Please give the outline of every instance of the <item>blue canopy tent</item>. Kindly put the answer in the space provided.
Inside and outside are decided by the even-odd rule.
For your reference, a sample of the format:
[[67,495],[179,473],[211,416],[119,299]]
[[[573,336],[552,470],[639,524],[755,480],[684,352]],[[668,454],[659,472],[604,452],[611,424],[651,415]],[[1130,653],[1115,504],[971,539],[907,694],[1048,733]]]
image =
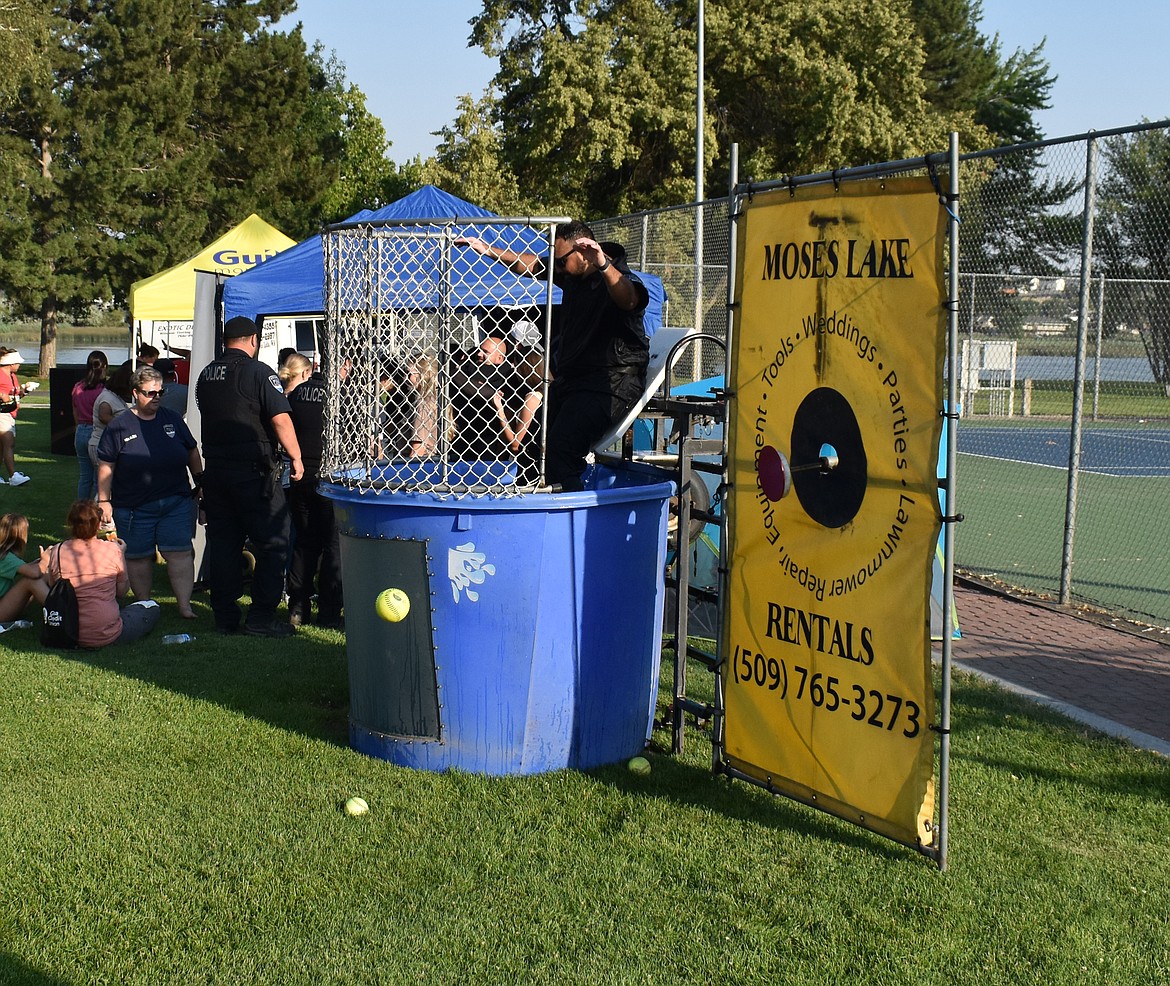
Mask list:
[[[458,308],[517,307],[544,304],[545,282],[515,274],[503,265],[466,248],[452,250],[450,272],[441,271],[442,256],[435,243],[419,237],[410,248],[377,256],[383,277],[394,282],[394,290],[386,297],[387,308],[434,308],[443,300],[439,294],[441,284],[451,284],[446,303]],[[317,313],[324,311],[324,263],[322,237],[318,234],[277,255],[266,264],[226,281],[223,294],[225,320],[242,314],[257,320],[262,316]],[[540,236],[528,227],[476,224],[474,220],[498,216],[433,186],[426,186],[378,210],[362,210],[350,217],[345,223],[439,219],[467,223],[461,232],[491,241],[506,235],[510,246],[520,239],[536,253],[546,249]],[[646,331],[652,334],[662,323],[665,294],[660,278],[639,272],[651,298],[645,317]],[[559,290],[554,289],[553,304],[559,303]],[[340,298],[341,306],[347,306],[347,299]],[[441,228],[422,226],[423,231]]]

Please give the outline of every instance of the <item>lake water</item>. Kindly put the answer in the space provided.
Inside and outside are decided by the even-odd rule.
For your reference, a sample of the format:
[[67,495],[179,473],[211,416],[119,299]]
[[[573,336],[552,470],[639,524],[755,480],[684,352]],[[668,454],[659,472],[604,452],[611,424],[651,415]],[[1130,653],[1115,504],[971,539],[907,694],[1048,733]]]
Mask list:
[[[105,353],[110,364],[117,365],[126,359],[128,354],[128,346],[125,340],[116,343],[91,345],[82,347],[58,347],[57,354],[57,365],[77,364],[82,365],[86,363],[89,353],[96,349]],[[28,363],[30,360],[30,352],[34,360],[36,356],[36,350],[34,346],[29,352],[20,351]]]
[[[1016,374],[1017,379],[1052,380],[1070,380],[1074,378],[1075,358],[1052,356],[1022,356],[1017,359]],[[1154,377],[1149,361],[1143,357],[1103,357],[1100,362],[1100,380],[1153,383]],[[1095,362],[1092,357],[1087,357],[1084,376],[1090,380],[1094,378]]]
[[[124,331],[108,337],[96,332],[87,338],[82,334],[83,343],[78,343],[59,335],[57,349],[57,365],[84,365],[90,352],[97,350],[104,352],[111,364],[118,365],[126,359],[128,354],[128,337]],[[4,338],[4,333],[0,332],[0,341],[18,351],[24,359],[24,370],[33,371],[39,358],[39,341],[23,332]]]

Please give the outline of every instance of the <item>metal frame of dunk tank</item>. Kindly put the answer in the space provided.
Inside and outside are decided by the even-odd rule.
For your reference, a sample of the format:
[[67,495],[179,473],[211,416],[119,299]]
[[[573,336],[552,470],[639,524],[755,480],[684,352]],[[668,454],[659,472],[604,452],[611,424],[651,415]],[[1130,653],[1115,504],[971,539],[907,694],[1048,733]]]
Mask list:
[[[940,692],[934,698],[929,620],[930,572],[941,524],[944,553],[943,612],[953,607],[957,387],[958,139],[952,133],[949,150],[919,158],[758,183],[738,181],[738,148],[732,145],[728,296],[728,366],[726,492],[720,552],[722,623],[717,651],[712,769],[862,825],[947,866],[952,635],[942,634]],[[902,195],[933,228],[930,250],[915,253],[914,234],[893,234],[890,280],[876,279],[878,260],[857,268],[867,236],[872,247],[884,222],[896,228],[903,218],[880,201]],[[920,364],[898,299],[920,270],[937,284],[934,301],[918,305],[923,322],[946,326],[933,359]],[[943,396],[928,413],[910,413],[909,391]],[[867,512],[882,516],[876,538],[860,549]],[[747,362],[768,342],[771,361],[762,373]],[[871,588],[884,583],[884,599],[903,599],[886,613]],[[918,469],[903,462],[908,441],[917,441]],[[940,428],[945,434],[945,477],[937,469]],[[782,236],[752,229],[772,221]],[[840,450],[818,442],[822,427]],[[876,442],[869,419],[887,430]],[[796,222],[785,225],[788,207],[796,208]],[[913,550],[904,539],[913,530],[918,536]],[[936,214],[922,211],[931,195]],[[873,297],[890,291],[885,307]],[[943,386],[943,356],[951,369]],[[850,375],[863,383],[850,392]]]

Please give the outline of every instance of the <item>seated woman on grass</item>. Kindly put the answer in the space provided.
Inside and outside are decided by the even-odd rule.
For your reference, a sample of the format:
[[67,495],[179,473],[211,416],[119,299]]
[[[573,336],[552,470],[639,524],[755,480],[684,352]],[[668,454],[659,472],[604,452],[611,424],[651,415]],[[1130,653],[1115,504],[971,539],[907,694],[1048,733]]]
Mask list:
[[69,578],[77,596],[79,623],[79,645],[84,648],[98,648],[111,644],[131,643],[147,635],[157,625],[161,610],[153,600],[137,601],[120,609],[119,602],[130,589],[123,552],[123,542],[97,539],[101,518],[97,504],[91,500],[76,500],[71,507],[67,519],[73,537],[40,552],[39,571],[50,587],[60,577]]
[[30,524],[25,516],[18,514],[6,514],[0,517],[0,623],[21,618],[31,601],[43,603],[49,588],[36,563],[24,563],[22,556],[27,546]]

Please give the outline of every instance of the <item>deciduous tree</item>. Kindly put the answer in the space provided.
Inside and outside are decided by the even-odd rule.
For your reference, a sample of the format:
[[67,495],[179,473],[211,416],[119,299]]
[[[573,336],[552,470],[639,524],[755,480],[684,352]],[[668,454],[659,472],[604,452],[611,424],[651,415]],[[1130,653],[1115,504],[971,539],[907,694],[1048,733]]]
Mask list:
[[1167,245],[1170,240],[1170,130],[1158,128],[1110,138],[1104,142],[1098,193],[1099,216],[1094,235],[1095,271],[1116,279],[1131,279],[1127,284],[1108,285],[1109,295],[1106,305],[1111,328],[1125,327],[1139,331],[1156,380],[1170,393],[1170,249]]
[[344,65],[333,54],[326,59],[318,45],[313,52],[313,60],[319,67],[324,84],[314,85],[311,98],[314,105],[311,115],[324,133],[335,130],[340,122],[340,148],[336,158],[337,176],[320,201],[319,209],[324,221],[345,219],[362,209],[377,209],[403,196],[419,186],[418,166],[409,164],[399,167],[388,157],[391,146],[381,120],[368,111],[365,95],[358,87],[346,81]]
[[423,165],[424,180],[500,215],[514,215],[528,211],[530,199],[520,194],[518,179],[502,156],[502,133],[494,118],[496,104],[490,89],[480,100],[473,100],[469,94],[459,97],[457,115],[453,126],[443,127],[438,134],[440,142],[436,155]]
[[[697,16],[695,0],[485,0],[483,13],[472,20],[472,41],[500,60],[496,121],[501,133],[500,157],[517,175],[521,191],[550,206],[593,215],[686,201],[694,191]],[[741,174],[765,178],[912,155],[944,146],[947,131],[958,122],[974,128],[971,110],[938,110],[926,100],[923,44],[905,4],[892,0],[874,0],[862,18],[848,0],[826,0],[813,6],[797,0],[761,5],[751,0],[730,0],[706,6],[707,174],[720,176],[707,190],[722,193],[730,143],[740,143]]]

